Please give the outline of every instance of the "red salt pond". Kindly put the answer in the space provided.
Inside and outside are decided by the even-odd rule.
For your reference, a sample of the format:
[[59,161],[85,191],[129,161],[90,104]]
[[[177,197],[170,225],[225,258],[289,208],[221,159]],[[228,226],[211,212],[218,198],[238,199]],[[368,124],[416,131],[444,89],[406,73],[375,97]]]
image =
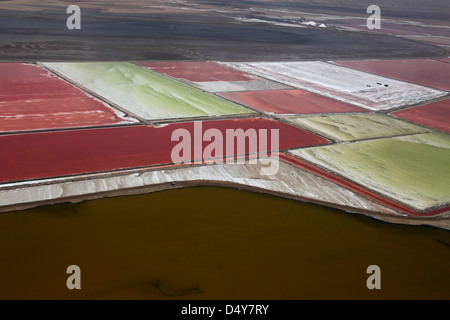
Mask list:
[[142,62],[138,64],[156,72],[179,79],[183,79],[194,82],[221,81],[249,81],[253,79],[247,75],[248,74],[211,62]]
[[450,66],[449,64],[438,61],[422,59],[412,59],[410,60],[406,60],[354,61],[335,61],[336,64],[388,77],[423,85],[439,89],[450,90]]
[[302,90],[298,89],[294,90],[265,91],[247,92],[230,92],[218,94],[223,97],[257,110],[262,111],[280,114],[305,114],[328,113],[361,112],[368,112],[368,110],[339,101]]
[[426,126],[450,133],[450,99],[444,100],[424,105],[402,110],[391,113],[393,116]]
[[128,122],[121,118],[116,111],[71,85],[37,66],[13,63],[1,63],[0,68],[0,131],[4,132],[32,130],[80,127],[108,125]]
[[[186,129],[192,135],[192,151],[195,147],[194,142],[198,136],[193,122],[187,122],[167,125],[160,127],[134,126],[62,131],[0,136],[0,182],[13,181],[107,171],[121,169],[172,164],[171,155],[172,150],[180,141],[171,141],[172,133],[177,129]],[[259,118],[205,121],[201,123],[203,132],[209,129],[219,129],[224,138],[227,129],[255,129],[258,133],[260,129],[268,129],[267,140],[271,138],[271,129],[279,129],[279,149],[286,149],[325,144],[329,141],[310,133],[277,121]],[[202,149],[212,142],[203,142]]]

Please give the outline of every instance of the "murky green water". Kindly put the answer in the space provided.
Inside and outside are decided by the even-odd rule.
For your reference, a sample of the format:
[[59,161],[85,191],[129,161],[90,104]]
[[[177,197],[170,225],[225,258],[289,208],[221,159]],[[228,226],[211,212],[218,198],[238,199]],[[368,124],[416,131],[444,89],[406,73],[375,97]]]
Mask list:
[[[220,188],[191,188],[161,192],[139,196],[132,196],[45,207],[0,215],[0,299],[233,299],[450,299],[450,232],[436,228],[393,225],[368,218],[318,206],[245,191]],[[381,290],[369,290],[366,285],[368,265],[378,265],[381,269]],[[78,265],[81,269],[81,290],[68,290],[66,268],[71,265]]]

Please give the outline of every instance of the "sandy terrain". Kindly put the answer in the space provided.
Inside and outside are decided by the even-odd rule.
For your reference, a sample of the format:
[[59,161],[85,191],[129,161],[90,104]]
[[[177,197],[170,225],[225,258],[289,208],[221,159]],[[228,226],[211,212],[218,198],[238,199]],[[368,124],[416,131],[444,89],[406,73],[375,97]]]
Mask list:
[[[65,23],[69,16],[66,12],[67,3],[60,1],[46,1],[45,5],[22,1],[0,1],[0,19],[2,26],[0,33],[0,60],[17,61],[116,60],[222,60],[241,61],[316,60],[362,58],[423,57],[447,55],[445,49],[404,39],[374,33],[360,32],[348,32],[331,28],[318,28],[295,25],[291,23],[279,25],[283,17],[294,18],[309,17],[303,10],[317,11],[323,7],[312,8],[299,3],[281,7],[275,3],[245,1],[240,4],[224,5],[224,1],[203,2],[163,1],[134,1],[112,4],[107,1],[90,1],[81,3],[81,30],[68,30]],[[313,15],[314,19],[342,18],[342,12],[339,16]],[[265,18],[259,22],[246,22],[245,18]],[[356,10],[364,16],[366,7]],[[355,10],[351,9],[343,15],[354,14]]]

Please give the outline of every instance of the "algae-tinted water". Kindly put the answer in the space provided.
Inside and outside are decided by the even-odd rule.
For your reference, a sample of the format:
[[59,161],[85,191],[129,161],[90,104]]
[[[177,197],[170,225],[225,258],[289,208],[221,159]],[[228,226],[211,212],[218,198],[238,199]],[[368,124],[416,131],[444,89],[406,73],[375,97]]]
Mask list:
[[450,202],[450,174],[448,169],[450,154],[450,135],[443,133],[434,132],[403,137],[389,138],[345,144],[339,144],[328,146],[293,150],[292,153],[324,167],[359,183],[388,197],[392,197],[404,203],[420,210],[425,210],[434,206],[445,205]]
[[[66,204],[0,214],[0,299],[296,299],[450,299],[450,232],[437,228],[388,224],[367,217],[309,204],[241,190],[203,187],[173,190],[137,196],[131,196],[89,201],[77,204]],[[369,265],[378,265],[381,269],[381,290],[368,290],[366,270]],[[81,290],[68,290],[66,268],[71,265],[78,265],[81,269]]]
[[110,62],[94,63],[47,63],[46,65],[75,82],[115,103],[125,109],[146,119],[156,119],[203,116],[250,113],[255,113],[253,111],[221,98],[204,92],[137,65],[126,62]]
[[311,130],[337,141],[350,141],[376,138],[427,132],[430,130],[414,124],[394,118],[378,114],[338,114],[336,115],[330,115],[304,118],[300,117],[289,119],[295,124],[302,125]]

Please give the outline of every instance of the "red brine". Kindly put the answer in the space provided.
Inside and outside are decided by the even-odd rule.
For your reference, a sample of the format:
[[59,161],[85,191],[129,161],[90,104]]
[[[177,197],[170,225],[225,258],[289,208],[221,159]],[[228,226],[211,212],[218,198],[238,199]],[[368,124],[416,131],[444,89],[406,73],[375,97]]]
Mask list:
[[307,114],[330,113],[364,112],[368,112],[368,110],[343,102],[337,100],[299,89],[293,90],[260,91],[244,92],[229,92],[218,94],[223,97],[259,111],[269,112],[279,114]]
[[183,79],[194,82],[221,81],[249,81],[253,79],[246,74],[246,73],[223,66],[213,62],[141,62],[138,64],[159,73],[179,79]]
[[[186,129],[193,136],[192,149],[195,149],[194,140],[198,132],[194,132],[195,122],[186,122],[166,125],[159,127],[138,126],[118,127],[22,134],[0,136],[0,182],[15,181],[82,174],[132,168],[166,165],[172,164],[172,149],[180,142],[171,140],[175,129]],[[313,134],[280,122],[261,118],[251,118],[249,119],[204,121],[200,123],[204,133],[209,129],[217,129],[225,136],[227,130],[241,129],[245,131],[252,128],[260,133],[261,128],[270,131],[274,129],[279,129],[279,150],[325,144],[329,141]],[[211,143],[200,141],[202,149]]]
[[120,113],[105,104],[45,70],[35,65],[31,65],[15,63],[0,63],[0,132],[27,131],[36,130],[70,128],[108,125],[129,122],[119,116]]
[[388,77],[413,83],[431,87],[439,89],[450,90],[450,64],[440,61],[421,59],[412,59],[408,60],[394,60],[346,61],[335,61],[336,64]]
[[424,105],[406,109],[391,113],[393,116],[419,124],[423,125],[449,133],[450,133],[450,98],[445,100],[439,101],[432,103]]

